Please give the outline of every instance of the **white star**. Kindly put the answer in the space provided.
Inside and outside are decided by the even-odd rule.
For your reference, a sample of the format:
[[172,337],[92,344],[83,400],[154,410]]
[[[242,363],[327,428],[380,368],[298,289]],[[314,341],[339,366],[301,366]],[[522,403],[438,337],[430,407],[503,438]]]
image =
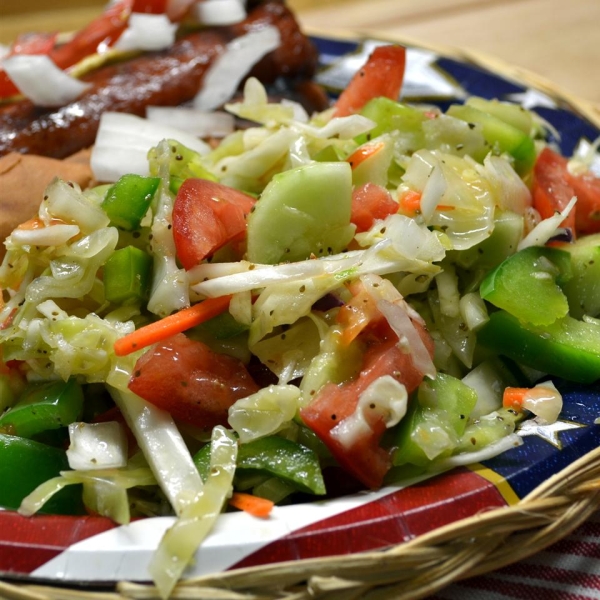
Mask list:
[[548,442],[560,450],[562,447],[562,443],[558,436],[558,432],[585,427],[585,425],[561,420],[557,420],[555,423],[548,424],[535,418],[523,422],[517,429],[517,434],[523,437],[535,435]]
[[557,104],[553,99],[542,92],[532,89],[527,89],[525,92],[506,95],[506,99],[517,103],[528,109],[543,107],[554,109],[557,109]]

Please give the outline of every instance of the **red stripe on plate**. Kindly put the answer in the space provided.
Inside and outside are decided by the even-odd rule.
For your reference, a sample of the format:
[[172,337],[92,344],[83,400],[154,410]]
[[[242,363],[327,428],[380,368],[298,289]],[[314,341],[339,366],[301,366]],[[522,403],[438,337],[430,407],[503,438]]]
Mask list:
[[460,469],[392,493],[380,499],[363,504],[340,514],[295,531],[267,545],[235,564],[232,568],[245,567],[279,561],[347,554],[382,548],[405,541],[426,532],[486,510],[507,505],[502,496],[492,484],[475,473],[465,469]]
[[115,527],[114,523],[108,519],[99,517],[78,517],[51,515],[38,515],[31,517],[25,517],[11,511],[0,511],[0,570],[9,573],[30,573],[75,543]]

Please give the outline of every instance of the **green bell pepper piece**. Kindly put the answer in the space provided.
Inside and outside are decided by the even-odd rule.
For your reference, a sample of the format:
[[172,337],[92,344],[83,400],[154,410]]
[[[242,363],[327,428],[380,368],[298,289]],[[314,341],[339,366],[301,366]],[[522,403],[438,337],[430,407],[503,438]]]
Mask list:
[[480,125],[485,139],[493,149],[510,154],[514,158],[516,171],[521,175],[528,173],[534,164],[536,156],[535,144],[532,138],[521,130],[514,126],[493,115],[468,105],[451,105],[446,114],[467,122]]
[[579,238],[573,244],[566,244],[561,248],[570,254],[573,276],[561,286],[569,301],[570,313],[574,318],[581,318],[585,315],[596,317],[600,316],[600,233]]
[[[0,487],[0,506],[10,509],[18,509],[23,499],[42,483],[59,475],[61,471],[70,469],[68,463],[65,451],[17,436],[0,434],[0,479],[3,483]],[[57,493],[46,503],[41,512],[53,514],[84,514],[84,509],[81,497],[82,485],[69,485]]]
[[[170,178],[169,185],[169,190],[176,195],[183,181],[189,178],[199,178],[218,182],[218,178],[206,168],[202,165],[202,158],[200,154],[177,141],[173,140],[168,140],[170,150],[169,171]],[[153,175],[158,175],[158,157],[157,148],[152,148],[149,153],[150,171]]]
[[232,338],[242,334],[250,329],[248,325],[238,322],[229,312],[225,312],[208,320],[196,327],[196,332],[207,335],[210,338],[217,340],[224,340]]
[[422,128],[422,124],[428,119],[423,112],[406,104],[400,103],[385,97],[378,97],[369,101],[361,110],[360,114],[374,121],[376,125],[371,131],[356,138],[356,141],[361,144],[382,134],[395,131],[399,131],[405,133],[409,132],[416,136],[415,141],[415,148],[424,147],[424,134]]
[[145,177],[133,174],[123,175],[115,184],[110,187],[101,206],[113,224],[126,230],[138,229],[141,221],[146,214],[160,183],[160,177]]
[[530,135],[535,128],[532,113],[518,104],[500,101],[496,99],[487,100],[481,97],[473,96],[466,100],[467,105],[494,116],[520,130],[527,135]]
[[448,253],[458,266],[474,271],[488,271],[498,266],[509,256],[517,252],[518,243],[523,239],[524,225],[524,220],[522,216],[511,211],[496,208],[494,219],[494,226],[489,237],[469,249],[458,251],[452,251]]
[[477,419],[469,423],[462,435],[456,450],[457,453],[477,451],[513,433],[517,423],[524,419],[524,413],[519,413],[510,409],[506,409],[501,407],[495,411],[494,418]]
[[600,379],[600,325],[566,316],[549,325],[537,326],[521,322],[503,309],[490,314],[490,319],[478,333],[478,341],[499,353],[519,363],[542,372],[579,383],[590,384]]
[[[278,436],[269,436],[239,445],[236,474],[248,475],[247,471],[254,471],[261,474],[276,477],[291,485],[297,490],[313,494],[322,495],[326,492],[319,461],[317,455],[311,450],[291,440]],[[206,445],[194,457],[194,461],[202,477],[207,478],[210,465],[210,446]]]
[[[459,380],[449,375],[439,372],[434,380],[425,380],[419,387],[416,398],[411,402],[408,412],[398,426],[392,444],[395,448],[392,458],[394,466],[409,464],[423,467],[432,462],[430,456],[436,453],[437,444],[453,438],[457,441],[464,432],[470,414],[477,402],[477,395],[474,390]],[[454,448],[448,447],[433,458],[450,455]]]
[[134,246],[129,246],[114,252],[105,263],[103,275],[105,298],[110,302],[118,304],[132,303],[138,301],[148,300],[152,274],[152,257],[145,252]]
[[480,286],[480,293],[482,298],[503,309],[523,321],[536,325],[548,325],[568,314],[569,308],[567,298],[558,284],[569,279],[571,275],[571,262],[569,254],[559,249],[533,246],[522,250],[507,258],[484,278]]
[[0,430],[9,433],[25,438],[30,438],[39,433],[68,426],[71,423],[80,419],[82,414],[84,398],[82,389],[75,379],[71,379],[67,382],[57,381],[30,384],[23,393],[15,405],[4,413],[0,418]]

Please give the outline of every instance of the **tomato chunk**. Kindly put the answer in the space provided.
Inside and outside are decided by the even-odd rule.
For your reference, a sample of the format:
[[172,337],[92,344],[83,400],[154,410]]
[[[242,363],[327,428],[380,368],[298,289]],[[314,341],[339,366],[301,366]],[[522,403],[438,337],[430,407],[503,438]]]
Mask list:
[[384,96],[393,100],[398,100],[403,81],[406,62],[406,52],[404,47],[396,45],[378,46],[372,53],[365,64],[354,76],[347,88],[342,92],[335,105],[334,117],[341,117],[356,113],[370,100],[377,97]]
[[[567,159],[563,157],[549,148],[545,148],[538,157],[534,166],[532,195],[533,205],[543,219],[553,216],[558,211],[562,211],[572,199],[574,192],[566,177],[567,169]],[[569,228],[575,233],[575,223],[576,205],[562,224],[563,227]]]
[[173,233],[178,259],[186,270],[195,266],[227,243],[244,237],[246,230],[246,217],[255,203],[255,199],[240,191],[212,181],[191,178],[184,181],[177,194],[173,210]]
[[[320,390],[310,404],[301,410],[300,414],[305,424],[313,430],[326,445],[341,466],[369,488],[377,488],[381,486],[385,475],[391,466],[391,455],[389,450],[382,448],[379,444],[382,436],[386,430],[386,426],[382,418],[370,423],[370,430],[361,431],[355,438],[350,446],[343,445],[332,435],[332,431],[337,424],[355,412],[361,395],[376,379],[389,374],[405,386],[409,394],[416,389],[423,379],[423,373],[414,366],[411,355],[404,352],[398,345],[398,338],[388,326],[384,328],[379,320],[375,331],[370,330],[360,335],[368,341],[368,348],[364,356],[362,369],[357,378],[340,386],[329,382]],[[433,354],[433,342],[426,330],[418,323],[414,323],[430,353]]]
[[398,212],[399,205],[385,188],[371,182],[369,182],[361,186],[355,188],[352,195],[351,216],[351,222],[355,224],[357,232],[363,232],[369,230],[374,224],[376,220],[384,219],[388,216]]
[[215,353],[204,343],[187,338],[184,334],[179,334],[152,348],[138,360],[129,384],[129,389],[151,403],[169,412],[174,419],[189,423],[200,428],[210,428],[220,424],[225,425],[227,421],[228,409],[236,400],[256,392],[259,388],[241,362],[233,357]]
[[586,235],[600,231],[600,178],[596,177],[590,172],[574,174],[568,170],[568,160],[549,148],[545,148],[540,154],[534,167],[533,196],[533,204],[542,217],[546,218],[553,215],[555,211],[564,209],[573,196],[577,196],[577,204],[563,224],[564,227],[570,227],[574,233]]
[[578,200],[576,205],[575,222],[577,232],[584,235],[600,232],[600,178],[596,177],[592,173],[587,173],[579,175],[574,175],[567,173],[568,180],[571,185]]

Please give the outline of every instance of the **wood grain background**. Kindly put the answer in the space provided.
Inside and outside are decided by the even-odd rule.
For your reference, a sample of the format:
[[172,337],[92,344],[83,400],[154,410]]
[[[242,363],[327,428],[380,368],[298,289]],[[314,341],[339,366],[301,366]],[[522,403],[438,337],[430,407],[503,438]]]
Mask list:
[[[600,106],[600,0],[287,0],[306,30],[368,32],[390,37],[397,35],[428,44],[465,48],[489,55],[534,72],[573,94]],[[74,30],[85,24],[102,10],[106,0],[0,0],[0,43],[9,43],[18,33],[33,30]]]

